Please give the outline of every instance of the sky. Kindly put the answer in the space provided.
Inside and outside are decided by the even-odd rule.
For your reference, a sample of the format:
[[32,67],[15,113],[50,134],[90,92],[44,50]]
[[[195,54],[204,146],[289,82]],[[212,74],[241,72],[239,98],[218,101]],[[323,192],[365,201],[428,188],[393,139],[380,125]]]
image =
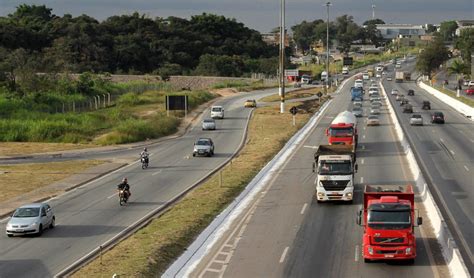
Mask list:
[[[251,28],[263,32],[268,32],[279,24],[280,4],[281,0],[144,0],[18,0],[0,0],[0,16],[5,16],[14,11],[15,7],[23,3],[27,4],[44,5],[53,9],[53,13],[60,16],[67,13],[75,16],[86,14],[101,21],[112,15],[130,14],[136,11],[152,18],[173,16],[188,18],[193,15],[205,13],[211,13],[233,18]],[[331,20],[339,16],[346,14],[353,16],[355,21],[359,24],[372,17],[372,5],[375,5],[375,17],[383,20],[387,23],[436,24],[446,20],[467,19],[474,20],[474,0],[468,0],[332,0],[329,11]],[[318,19],[326,19],[327,13],[325,3],[328,1],[316,0],[286,0],[286,24],[287,28],[299,23],[304,20],[311,21]]]

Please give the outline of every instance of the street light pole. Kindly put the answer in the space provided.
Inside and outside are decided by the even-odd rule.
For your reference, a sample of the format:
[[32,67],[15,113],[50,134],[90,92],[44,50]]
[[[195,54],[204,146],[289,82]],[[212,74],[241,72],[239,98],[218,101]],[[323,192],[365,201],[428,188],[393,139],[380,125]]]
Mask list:
[[327,72],[326,79],[326,90],[328,90],[329,86],[329,6],[332,4],[329,2],[326,3],[327,11],[327,32],[326,45],[327,49],[326,66],[326,74]]
[[281,0],[280,26],[280,40],[279,67],[279,71],[280,77],[279,75],[280,82],[279,93],[281,100],[280,109],[280,113],[284,113],[285,90],[285,79],[284,72],[285,50],[285,0]]
[[376,7],[373,3],[372,8],[372,19],[375,19],[375,7]]

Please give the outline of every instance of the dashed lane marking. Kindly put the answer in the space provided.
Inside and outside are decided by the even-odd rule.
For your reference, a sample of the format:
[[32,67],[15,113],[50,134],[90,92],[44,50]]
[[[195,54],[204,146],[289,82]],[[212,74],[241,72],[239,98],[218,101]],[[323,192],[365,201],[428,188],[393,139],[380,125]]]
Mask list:
[[361,177],[360,179],[360,183],[363,183],[364,181],[364,177]]
[[465,165],[464,164],[464,169],[465,167],[466,171],[470,171],[468,167]]
[[361,159],[361,164],[364,164],[365,163],[365,159]]
[[359,260],[359,245],[356,245],[355,248],[355,262],[358,262]]
[[154,176],[162,172],[162,170],[160,170],[156,172],[151,175]]
[[306,203],[305,203],[302,208],[300,214],[304,214],[306,208],[308,204]]
[[288,245],[284,250],[280,258],[279,262],[282,263],[284,262],[286,255],[289,249]]

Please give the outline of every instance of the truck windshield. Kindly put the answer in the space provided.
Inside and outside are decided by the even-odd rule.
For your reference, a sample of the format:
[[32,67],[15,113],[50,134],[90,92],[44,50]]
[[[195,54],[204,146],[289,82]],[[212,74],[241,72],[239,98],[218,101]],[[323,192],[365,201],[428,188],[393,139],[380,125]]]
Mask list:
[[348,175],[352,174],[352,170],[351,163],[349,160],[339,160],[335,161],[327,160],[321,160],[319,167],[319,174],[322,175]]
[[353,135],[353,129],[352,127],[349,127],[345,128],[330,128],[330,135],[333,137],[352,137]]
[[409,210],[388,210],[384,211],[380,210],[369,210],[368,215],[368,225],[370,228],[384,230],[389,230],[406,229],[411,226],[411,218]]

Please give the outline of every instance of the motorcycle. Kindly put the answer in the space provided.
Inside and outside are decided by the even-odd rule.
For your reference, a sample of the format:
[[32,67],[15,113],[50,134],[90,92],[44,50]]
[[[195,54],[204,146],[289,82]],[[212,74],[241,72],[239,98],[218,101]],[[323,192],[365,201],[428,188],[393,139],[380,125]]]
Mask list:
[[148,164],[149,160],[147,157],[142,157],[141,160],[142,165],[142,169],[144,169],[148,168]]
[[128,194],[124,191],[126,190],[119,190],[119,200],[120,206],[121,206],[127,203],[129,195],[128,197]]

